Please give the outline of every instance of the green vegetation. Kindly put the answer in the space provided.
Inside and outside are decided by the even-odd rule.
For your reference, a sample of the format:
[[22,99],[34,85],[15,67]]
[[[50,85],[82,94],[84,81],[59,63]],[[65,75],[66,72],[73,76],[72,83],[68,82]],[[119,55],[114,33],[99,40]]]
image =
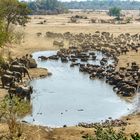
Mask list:
[[126,19],[126,23],[131,23],[132,19],[132,17],[127,17]]
[[109,125],[108,124],[107,128],[104,128],[100,125],[96,125],[95,127],[96,131],[95,132],[95,136],[89,136],[87,135],[82,137],[86,140],[127,140],[127,138],[126,138],[124,133],[124,129],[122,129],[117,132],[114,130],[112,129],[114,128]]
[[32,11],[33,14],[58,14],[66,12],[67,10],[63,5],[62,3],[57,0],[34,0],[36,1],[28,2],[28,6]]
[[140,140],[140,135],[137,133],[133,134],[131,136],[133,140]]
[[94,126],[95,130],[95,135],[93,136],[91,136],[87,134],[83,136],[83,139],[88,140],[140,140],[140,135],[138,133],[132,134],[130,139],[127,138],[124,132],[124,130],[126,129],[122,128],[117,131],[115,131],[111,125],[109,125],[105,128],[104,129],[102,125],[96,125]]
[[[28,15],[30,12],[26,3],[20,2],[17,0],[0,0],[0,47],[4,47],[6,44],[7,43],[11,43],[12,41],[17,39],[18,40],[24,35],[22,34],[14,31],[14,28],[11,28],[11,25],[18,25],[25,26],[25,25],[28,21]],[[0,103],[0,118],[1,122],[3,122],[7,124],[9,129],[8,134],[4,135],[5,136],[0,137],[0,139],[9,140],[17,140],[22,139],[22,124],[18,121],[19,117],[23,116],[31,110],[31,107],[29,102],[21,101],[16,97],[12,99],[11,99],[8,97],[7,97],[2,101]],[[0,66],[2,66],[5,62],[2,52],[0,55]]]
[[117,7],[112,7],[114,8],[110,8],[109,11],[109,15],[112,16],[117,16],[115,17],[120,18],[121,13],[121,9]]
[[6,125],[7,123],[9,129],[9,133],[3,136],[4,139],[11,140],[20,139],[22,136],[22,125],[19,121],[18,123],[19,116],[22,116],[29,112],[31,107],[30,108],[30,103],[25,101],[21,101],[16,97],[15,97],[12,99],[8,98],[10,97],[5,97],[5,98],[2,102],[1,100],[0,107],[0,118],[2,122],[6,122]]
[[112,7],[118,6],[119,7],[124,10],[138,10],[140,6],[140,2],[139,1],[123,0],[89,0],[85,1],[80,1],[82,2],[75,1],[67,2],[63,2],[64,6],[69,9],[86,9],[101,10],[108,10]]
[[[19,33],[14,31],[14,28],[11,28],[11,25],[18,25],[25,26],[25,25],[28,21],[28,15],[30,12],[30,11],[27,6],[26,3],[20,2],[17,0],[0,0],[0,47],[2,47],[6,46],[6,43],[10,43],[14,40],[18,39],[19,40],[23,35]],[[0,103],[0,120],[8,125],[9,131],[9,133],[1,137],[0,138],[0,139],[9,140],[19,140],[22,136],[22,124],[18,121],[19,117],[23,116],[31,110],[31,107],[29,102],[21,101],[20,102],[18,98],[9,99],[11,98],[7,97],[2,101]],[[0,68],[5,62],[5,61],[3,57],[3,53],[1,51],[0,58]],[[1,73],[1,68],[0,70],[0,75]]]
[[6,42],[8,38],[7,39],[7,34],[5,28],[4,22],[2,21],[0,21],[0,47],[2,47],[5,42]]
[[[10,42],[19,43],[23,39],[24,35],[23,33],[15,32],[13,24],[14,25],[18,25],[25,26],[29,19],[28,15],[30,12],[30,11],[26,3],[22,2],[20,2],[17,0],[0,0],[0,47],[6,46],[6,43],[12,43]],[[0,60],[0,64],[2,64],[3,60],[2,56],[4,55],[1,52]]]
[[25,3],[21,2],[20,2],[17,0],[0,0],[0,19],[5,21],[5,26],[7,33],[9,30],[10,23],[11,24],[15,24],[15,25],[19,24],[20,25],[25,26],[25,25],[28,21],[29,17],[28,19],[28,13],[29,15],[30,11]]
[[138,1],[132,1],[128,0],[124,1],[118,0],[95,0],[79,1],[80,2],[76,1],[66,2],[61,2],[57,0],[34,0],[36,1],[31,1],[27,3],[29,8],[32,10],[32,14],[58,14],[63,13],[69,11],[66,9],[82,9],[87,10],[85,9],[100,10],[108,10],[113,7],[117,6],[124,10],[139,10],[140,4],[140,2]]
[[21,2],[20,2],[17,0],[0,0],[0,47],[2,47],[6,42],[10,42],[11,41],[13,36],[13,32],[11,32],[10,27],[11,24],[15,24],[15,25],[19,24],[20,25],[25,26],[25,25],[28,21],[29,18],[28,15],[30,12],[30,11],[25,3]]

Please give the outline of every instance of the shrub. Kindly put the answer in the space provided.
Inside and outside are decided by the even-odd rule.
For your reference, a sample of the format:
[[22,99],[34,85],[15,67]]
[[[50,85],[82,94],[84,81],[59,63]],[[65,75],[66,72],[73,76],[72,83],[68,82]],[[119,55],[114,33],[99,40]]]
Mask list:
[[[83,139],[88,140],[128,140],[128,139],[125,135],[124,130],[126,129],[122,128],[117,131],[114,130],[112,126],[109,125],[105,128],[104,129],[102,125],[96,125],[94,126],[95,130],[95,135],[93,136],[91,136],[87,134],[83,136],[82,135]],[[140,135],[137,133],[133,134],[131,134],[131,139],[129,140],[140,140]]]
[[70,20],[71,23],[77,23],[77,18],[73,17],[71,17]]
[[137,133],[133,134],[131,134],[132,139],[135,140],[140,140],[140,135]]
[[127,17],[126,20],[127,23],[129,23],[133,20],[132,19],[131,17]]
[[3,136],[5,139],[12,140],[16,140],[16,139],[18,140],[22,138],[23,129],[22,128],[22,124],[18,121],[19,117],[19,116],[23,115],[23,114],[28,112],[30,109],[30,104],[24,101],[20,101],[19,98],[15,97],[14,96],[11,100],[8,95],[2,102],[1,100],[0,107],[0,119],[5,122],[6,122],[6,125],[7,123],[9,129],[9,133],[8,134]]

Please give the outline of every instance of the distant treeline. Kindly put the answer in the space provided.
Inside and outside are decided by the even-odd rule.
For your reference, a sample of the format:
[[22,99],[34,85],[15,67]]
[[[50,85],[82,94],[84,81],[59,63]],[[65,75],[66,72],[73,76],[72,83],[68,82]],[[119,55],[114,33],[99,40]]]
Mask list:
[[34,1],[30,1],[27,3],[29,8],[32,10],[32,14],[58,14],[66,12],[67,10],[63,4],[64,3],[62,3],[57,0],[36,0]]
[[139,10],[140,8],[140,2],[136,1],[132,1],[128,0],[124,1],[125,0],[90,0],[78,2],[77,1],[65,2],[61,2],[57,0],[37,0],[33,1],[30,1],[27,3],[29,8],[32,10],[32,14],[60,14],[68,11],[68,9],[85,9],[100,10],[107,10],[113,7],[119,7],[120,9],[127,10]]
[[136,1],[132,1],[128,0],[124,1],[125,0],[88,0],[86,1],[79,2],[75,1],[67,2],[63,2],[63,5],[68,9],[86,9],[101,10],[107,10],[113,7],[118,7],[124,10],[136,10],[140,9],[140,2]]

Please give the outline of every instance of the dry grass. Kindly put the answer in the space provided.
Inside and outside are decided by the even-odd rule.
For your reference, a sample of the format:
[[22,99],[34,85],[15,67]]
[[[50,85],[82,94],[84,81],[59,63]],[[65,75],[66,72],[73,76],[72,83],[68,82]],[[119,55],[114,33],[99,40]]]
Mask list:
[[[98,30],[99,31],[105,31],[110,32],[116,35],[122,33],[129,33],[133,34],[138,33],[140,32],[140,24],[139,22],[135,22],[131,24],[120,25],[106,24],[95,24],[89,23],[89,19],[94,18],[100,18],[107,19],[111,18],[107,16],[104,12],[100,13],[89,13],[91,14],[86,13],[76,12],[77,13],[72,13],[59,15],[55,16],[56,15],[42,16],[32,16],[31,21],[27,26],[23,29],[25,33],[25,37],[24,41],[21,45],[10,47],[10,51],[12,52],[12,56],[19,57],[26,54],[27,53],[31,53],[36,51],[49,50],[54,50],[58,49],[57,47],[53,47],[53,39],[49,39],[45,37],[45,33],[49,31],[52,32],[61,33],[68,32],[68,31],[72,33],[93,33]],[[90,134],[94,131],[91,129],[87,129],[76,127],[65,128],[55,129],[51,131],[47,129],[40,129],[40,130],[36,132],[38,129],[37,127],[26,127],[26,131],[29,135],[29,140],[82,140],[81,136],[86,133],[90,133]],[[122,119],[130,119],[127,121],[131,124],[126,127],[126,131],[128,135],[129,134],[136,131],[140,133],[140,124],[139,126],[140,119],[139,115],[132,115],[134,116],[129,116]],[[140,65],[140,52],[137,53],[131,52],[126,55],[120,56],[119,66],[126,66],[126,63],[129,62],[135,61],[139,63]],[[70,17],[77,14],[78,15],[83,15],[88,17],[88,19],[84,20],[85,19],[79,20],[79,23],[68,23],[69,21],[69,17]],[[136,17],[138,12],[134,11],[127,11],[129,15]],[[36,37],[38,36],[35,34],[39,32],[43,33],[40,37]],[[44,25],[38,23],[45,20],[47,21]],[[38,72],[35,71],[34,73],[38,73],[36,76],[40,76]],[[0,89],[0,93],[4,91]],[[3,131],[0,126],[0,131],[2,130]],[[22,29],[18,27],[18,29],[20,29],[21,30]]]
[[[21,28],[17,28],[25,32],[25,37],[24,42],[20,45],[15,46],[17,47],[10,47],[10,51],[14,53],[14,56],[20,56],[27,53],[31,53],[35,51],[48,50],[55,50],[59,48],[53,46],[53,39],[49,39],[45,37],[45,33],[49,31],[51,32],[60,33],[68,32],[68,31],[72,33],[93,33],[98,30],[99,31],[106,31],[114,34],[115,35],[122,33],[127,33],[127,32],[132,34],[139,33],[140,29],[140,22],[136,22],[129,24],[122,24],[118,25],[112,24],[97,24],[89,23],[90,19],[95,18],[108,19],[110,18],[105,12],[87,13],[78,12],[74,13],[65,14],[57,15],[37,16],[32,16],[31,19],[30,23],[23,29]],[[68,23],[71,16],[75,16],[73,15],[82,15],[88,17],[88,19],[80,19],[78,23]],[[139,14],[135,11],[131,12],[133,13],[130,12],[133,16]],[[37,24],[44,20],[46,20],[46,23],[42,24]],[[43,34],[39,37],[35,34],[39,32]]]

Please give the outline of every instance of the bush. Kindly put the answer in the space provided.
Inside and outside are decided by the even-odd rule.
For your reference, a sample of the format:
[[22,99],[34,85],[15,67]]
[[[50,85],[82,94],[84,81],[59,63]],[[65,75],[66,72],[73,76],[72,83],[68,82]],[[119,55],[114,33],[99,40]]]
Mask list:
[[[95,135],[93,136],[91,136],[87,134],[81,137],[86,140],[128,140],[128,139],[125,135],[124,130],[126,129],[122,128],[120,130],[116,131],[114,130],[112,126],[109,125],[105,128],[104,129],[102,125],[96,125],[94,126],[95,130]],[[129,140],[140,140],[140,135],[137,133],[131,135],[131,139]]]
[[77,23],[77,18],[73,17],[70,18],[70,23]]
[[23,116],[25,112],[26,113],[29,112],[30,108],[30,103],[24,101],[20,101],[19,98],[15,97],[14,96],[11,100],[8,95],[2,102],[1,100],[0,107],[0,117],[1,121],[7,122],[5,123],[8,125],[9,131],[6,135],[3,136],[3,139],[8,140],[18,140],[22,138],[23,128],[22,129],[22,124],[18,121],[19,117],[19,116]]
[[127,17],[126,19],[126,23],[131,23],[132,19],[131,17]]
[[88,136],[87,134],[87,137],[83,137],[87,140],[127,140],[127,139],[124,134],[124,129],[122,129],[117,132],[114,130],[112,129],[114,128],[109,125],[108,124],[107,128],[104,128],[100,125],[96,125],[94,126],[96,130],[95,131],[95,136],[91,137],[93,136]]
[[137,133],[133,134],[131,136],[133,140],[140,140],[140,135]]

